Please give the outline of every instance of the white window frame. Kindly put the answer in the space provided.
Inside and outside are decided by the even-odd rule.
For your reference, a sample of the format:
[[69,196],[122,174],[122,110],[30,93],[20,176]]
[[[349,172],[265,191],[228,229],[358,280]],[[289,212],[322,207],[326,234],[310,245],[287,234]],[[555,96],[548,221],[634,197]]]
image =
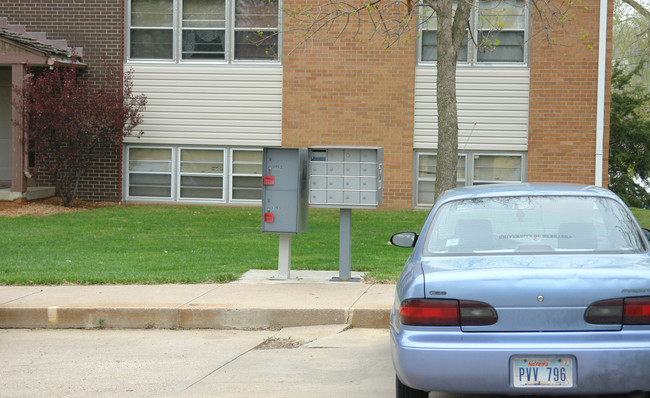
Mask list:
[[131,0],[127,0],[125,3],[125,21],[126,23],[124,29],[126,53],[126,59],[131,61],[131,31],[134,29],[163,29],[172,31],[172,59],[162,58],[135,58],[134,60],[138,62],[163,63],[174,63],[175,55],[177,52],[177,27],[176,4],[177,0],[173,0],[172,7],[173,7],[172,16],[172,27],[137,27],[133,28],[132,25]]
[[[227,199],[228,186],[227,182],[228,156],[228,152],[226,148],[218,147],[202,147],[182,146],[177,148],[177,173],[176,196],[178,202],[191,203],[197,202],[202,203],[226,203]],[[201,173],[183,172],[181,166],[182,160],[182,156],[181,152],[184,150],[202,150],[221,151],[223,155],[222,173]],[[214,177],[222,177],[222,198],[211,198],[181,197],[182,179],[183,176]]]
[[[184,13],[184,0],[174,0],[178,5],[178,16],[174,19],[178,21],[178,25],[175,29],[177,40],[177,45],[178,51],[173,53],[173,56],[178,58],[178,63],[223,63],[227,61],[228,57],[228,36],[230,18],[229,17],[229,8],[233,1],[224,0],[225,5],[224,16],[224,28],[210,28],[206,27],[201,29],[194,27],[188,27],[184,26],[183,11]],[[224,31],[224,38],[225,42],[223,43],[224,55],[223,59],[216,58],[183,59],[183,33],[187,30],[205,30]]]
[[[173,0],[172,45],[172,59],[131,58],[131,29],[139,29],[131,27],[131,4],[132,0],[125,1],[125,32],[126,62],[131,63],[179,64],[248,64],[253,63],[257,64],[261,63],[268,64],[280,64],[282,56],[282,35],[279,28],[282,24],[282,0],[278,0],[278,26],[260,28],[260,30],[277,32],[277,56],[273,59],[241,59],[235,58],[235,32],[244,28],[235,28],[235,2],[238,0],[225,0],[226,4],[226,18],[224,52],[224,59],[182,59],[182,40],[183,28],[183,21],[182,8],[183,0]],[[255,32],[255,28],[251,28],[251,32]],[[165,29],[169,29],[169,27],[162,27]],[[154,26],[149,29],[156,29]]]
[[[126,147],[125,166],[125,197],[129,200],[164,202],[173,202],[175,199],[175,190],[174,188],[176,184],[175,180],[176,176],[176,151],[174,147],[161,145],[148,145],[146,146],[130,146]],[[130,171],[130,161],[131,149],[159,149],[170,150],[171,154],[170,165],[170,172]],[[156,196],[130,196],[131,174],[169,175],[171,175],[170,180],[170,197]]]
[[[417,47],[418,59],[421,64],[429,64],[434,65],[438,62],[434,60],[423,60],[423,49],[424,31],[437,31],[437,29],[423,29],[427,24],[425,20],[427,13],[433,13],[433,10],[429,8],[425,8],[424,12],[421,13],[419,26],[418,27],[419,32],[418,49]],[[473,31],[475,23],[471,15],[469,21],[470,27],[466,29],[467,39],[466,37],[467,45],[466,43],[467,51],[467,60],[463,61],[462,60],[456,61],[458,65],[471,65],[473,43],[471,43],[470,30]],[[454,1],[454,10],[457,3],[458,2]]]
[[[233,204],[261,206],[261,194],[263,177],[262,161],[250,163],[260,165],[260,174],[251,174],[241,173],[233,175],[234,165],[234,151],[252,151],[262,153],[264,148],[258,147],[236,147],[214,146],[162,145],[149,144],[145,145],[131,144],[125,144],[123,151],[123,183],[122,196],[125,201],[131,201],[155,203],[182,203],[205,204]],[[181,173],[181,151],[186,149],[211,150],[223,151],[224,156],[222,177],[223,195],[221,199],[205,198],[181,198],[181,176],[186,175],[191,175],[195,173]],[[138,171],[129,171],[131,149],[141,149],[165,149],[171,151],[171,172],[140,172],[140,174],[171,174],[171,197],[149,196],[130,196],[131,173],[138,173]],[[259,189],[260,199],[232,199],[233,180],[235,176],[254,177],[259,177],[260,185]],[[220,175],[220,173],[202,173],[201,176],[207,176]]]
[[[472,161],[471,159],[471,184],[474,185],[508,183],[513,183],[522,182],[526,181],[525,155],[522,153],[489,152],[483,152],[475,151],[477,152],[471,152]],[[500,157],[504,156],[509,157],[519,157],[521,166],[521,177],[520,181],[502,180],[477,180],[474,172],[475,166],[475,162],[476,156],[487,156]]]
[[[473,39],[478,40],[478,25],[479,16],[476,11],[479,1],[476,1],[472,9],[469,20],[472,37],[468,36],[467,61],[459,61],[457,66],[462,67],[492,66],[493,67],[528,67],[529,61],[529,46],[530,30],[532,26],[530,13],[529,0],[523,0],[525,4],[524,9],[525,14],[523,32],[524,30],[523,61],[519,62],[494,62],[478,61],[478,51]],[[419,33],[417,54],[420,65],[427,65],[436,66],[438,61],[428,60],[423,60],[422,48],[423,44],[423,35],[425,24],[423,19],[426,13],[422,12],[418,26]],[[503,31],[521,31],[518,29],[503,29]]]
[[[457,186],[468,186],[495,183],[510,183],[525,182],[527,179],[526,158],[526,154],[521,152],[476,151],[468,151],[464,152],[459,152],[459,158],[464,157],[465,161],[465,170],[464,179],[457,179]],[[476,155],[481,156],[494,156],[519,157],[521,160],[521,181],[499,181],[495,180],[487,181],[476,181],[474,175],[474,161]],[[413,204],[415,208],[430,208],[434,203],[423,203],[419,201],[419,192],[420,182],[435,182],[435,177],[420,177],[419,174],[421,156],[437,156],[437,151],[415,151],[414,156]]]
[[[420,203],[419,200],[420,183],[422,182],[433,183],[435,187],[435,177],[427,176],[419,176],[420,170],[421,158],[424,156],[437,156],[437,152],[423,151],[419,151],[415,153],[414,160],[415,160],[414,171],[413,196],[414,207],[429,207],[433,204],[425,203]],[[459,153],[459,161],[464,157],[465,169],[464,177],[457,179],[457,186],[462,186],[467,185],[468,177],[467,158],[467,154],[463,153]]]
[[[279,27],[282,23],[282,0],[278,0],[278,26],[274,28],[270,27],[258,27],[238,28],[236,25],[236,9],[235,2],[238,0],[226,0],[231,5],[230,10],[230,16],[229,20],[231,28],[230,31],[231,32],[229,44],[229,50],[231,63],[265,62],[280,62],[281,56],[282,39]],[[275,31],[277,35],[277,51],[278,51],[276,59],[272,60],[256,59],[250,59],[238,58],[235,49],[235,37],[237,32],[247,31],[247,30],[254,34],[258,31]]]
[[[261,148],[230,148],[229,164],[230,168],[228,175],[229,183],[228,193],[229,191],[229,202],[232,203],[251,204],[252,203],[261,205],[261,191],[262,189],[261,184],[263,180],[262,160],[260,155],[260,162],[259,162],[261,174],[239,173],[235,174],[235,160],[234,151],[240,151],[259,152],[261,156],[264,150]],[[260,199],[235,199],[233,196],[233,189],[241,189],[235,187],[234,180],[235,177],[259,177],[260,181]],[[244,164],[259,164],[256,162],[247,163]]]

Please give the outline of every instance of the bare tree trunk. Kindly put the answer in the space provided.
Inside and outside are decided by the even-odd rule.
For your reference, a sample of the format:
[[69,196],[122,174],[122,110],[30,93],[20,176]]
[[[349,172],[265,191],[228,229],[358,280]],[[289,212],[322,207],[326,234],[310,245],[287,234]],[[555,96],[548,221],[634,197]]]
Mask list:
[[434,191],[434,202],[445,191],[456,186],[456,171],[458,159],[458,120],[456,86],[456,68],[459,51],[465,34],[472,2],[459,1],[458,6],[454,12],[451,1],[439,1],[432,7],[437,13],[437,43],[438,49],[437,70],[438,141],[436,171],[436,179]]
[[443,55],[444,51],[440,50],[440,34],[438,40],[439,45],[438,52],[437,83],[438,137],[438,142],[434,199],[435,200],[446,190],[452,188],[456,185],[456,177],[455,173],[458,157],[458,128],[457,109],[456,86],[456,58],[449,55]]

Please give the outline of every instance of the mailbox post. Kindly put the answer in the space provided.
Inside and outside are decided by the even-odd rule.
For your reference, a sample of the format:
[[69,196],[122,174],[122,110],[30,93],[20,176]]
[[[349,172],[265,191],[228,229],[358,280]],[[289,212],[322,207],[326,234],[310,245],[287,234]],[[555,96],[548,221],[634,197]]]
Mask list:
[[263,148],[262,223],[262,232],[279,233],[278,279],[290,279],[291,235],[306,232],[308,223],[308,182],[309,172],[308,151],[304,148]]
[[312,147],[310,151],[310,161],[311,165],[309,203],[313,207],[340,208],[339,265],[339,277],[332,278],[333,281],[347,281],[358,280],[351,277],[351,209],[373,209],[382,204],[383,182],[383,148],[373,147]]

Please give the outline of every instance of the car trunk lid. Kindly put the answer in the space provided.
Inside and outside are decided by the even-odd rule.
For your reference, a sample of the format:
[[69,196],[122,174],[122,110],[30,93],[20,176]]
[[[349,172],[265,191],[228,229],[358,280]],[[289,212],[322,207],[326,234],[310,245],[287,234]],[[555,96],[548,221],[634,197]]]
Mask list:
[[497,323],[490,326],[463,326],[464,331],[518,332],[613,330],[619,330],[622,325],[596,325],[585,322],[584,316],[586,309],[595,302],[606,299],[650,295],[650,262],[646,255],[584,255],[543,256],[431,257],[422,263],[425,279],[425,293],[427,298],[470,300],[484,302],[494,307],[498,315]]

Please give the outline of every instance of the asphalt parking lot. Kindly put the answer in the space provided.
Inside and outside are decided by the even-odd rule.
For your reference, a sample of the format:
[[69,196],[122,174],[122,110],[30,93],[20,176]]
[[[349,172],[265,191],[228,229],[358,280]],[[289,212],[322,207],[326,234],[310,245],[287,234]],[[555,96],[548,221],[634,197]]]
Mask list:
[[323,326],[288,328],[279,331],[179,330],[42,330],[10,329],[0,330],[0,397],[113,397],[255,397],[394,397],[394,377],[389,349],[387,329],[346,329],[346,325]]
[[[106,329],[0,329],[0,397],[253,397],[344,397],[348,398],[375,397],[394,397],[394,373],[390,357],[388,329],[350,328],[346,325],[326,325],[268,330],[245,331],[202,329],[192,330],[130,329],[126,330]],[[485,398],[486,395],[431,393],[429,398]]]

